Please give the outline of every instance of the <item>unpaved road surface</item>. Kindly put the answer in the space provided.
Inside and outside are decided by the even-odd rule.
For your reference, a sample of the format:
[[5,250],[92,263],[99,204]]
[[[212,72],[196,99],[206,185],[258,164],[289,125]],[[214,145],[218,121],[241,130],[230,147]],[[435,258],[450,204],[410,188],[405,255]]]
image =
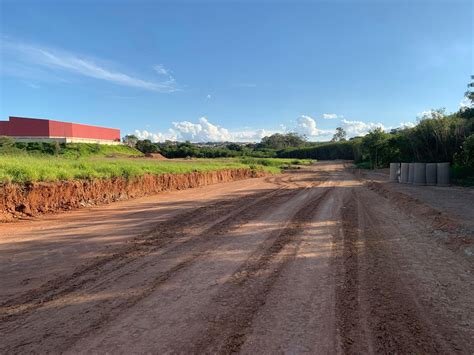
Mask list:
[[[328,162],[277,176],[222,184],[189,191],[176,192],[28,221],[0,225],[0,335],[0,353],[304,353],[442,353],[471,354],[474,349],[474,282],[472,257],[446,243],[456,237],[456,229],[444,230],[425,214],[421,216],[404,211],[403,206],[367,184],[342,163]],[[469,245],[472,236],[463,233],[462,242]]]

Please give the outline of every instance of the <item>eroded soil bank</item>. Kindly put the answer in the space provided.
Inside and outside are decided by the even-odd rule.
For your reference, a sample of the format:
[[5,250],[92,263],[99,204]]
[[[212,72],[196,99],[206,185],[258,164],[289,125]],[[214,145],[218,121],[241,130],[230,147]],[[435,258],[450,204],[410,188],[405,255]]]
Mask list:
[[24,184],[6,184],[0,186],[0,222],[10,221],[20,217],[31,216],[68,210],[94,205],[106,204],[116,201],[145,196],[165,191],[181,190],[209,185],[216,183],[233,181],[264,176],[265,173],[249,169],[224,169],[224,170],[178,174],[147,175],[131,179],[122,178],[49,182],[43,182]]

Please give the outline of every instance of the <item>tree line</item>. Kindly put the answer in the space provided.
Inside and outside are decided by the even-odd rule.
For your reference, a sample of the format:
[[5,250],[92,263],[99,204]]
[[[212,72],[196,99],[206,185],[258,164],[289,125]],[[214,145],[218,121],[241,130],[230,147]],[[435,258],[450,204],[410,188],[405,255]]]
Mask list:
[[242,144],[230,143],[215,145],[197,145],[189,142],[179,143],[166,142],[162,143],[153,143],[147,140],[141,141],[132,136],[138,149],[144,152],[159,152],[168,158],[203,157],[207,158],[245,156],[291,158],[324,160],[341,159],[353,160],[361,166],[372,168],[387,168],[390,162],[451,162],[453,169],[453,174],[463,178],[474,178],[474,91],[474,75],[465,95],[470,105],[460,109],[454,113],[447,114],[445,109],[436,109],[430,111],[420,118],[414,127],[405,127],[393,129],[388,133],[379,128],[370,131],[366,136],[346,139],[346,133],[342,128],[338,127],[331,142],[318,143],[314,142],[308,142],[306,137],[293,132],[284,134],[277,133],[262,139],[260,143],[250,144]]
[[331,142],[308,142],[305,137],[296,133],[276,134],[263,138],[260,143],[239,144],[235,143],[218,143],[196,144],[188,142],[175,142],[153,143],[148,140],[137,140],[132,143],[136,148],[145,153],[160,153],[168,158],[184,158],[188,157],[207,158],[236,157],[240,156],[261,157],[272,157],[325,160],[342,159],[353,160],[361,166],[366,166],[372,168],[383,168],[388,166],[390,162],[451,162],[462,175],[474,175],[474,108],[464,108],[455,113],[447,114],[444,109],[433,110],[420,119],[414,127],[393,129],[389,132],[385,132],[380,128],[376,128],[363,137],[357,137],[347,140],[343,129],[339,128]]

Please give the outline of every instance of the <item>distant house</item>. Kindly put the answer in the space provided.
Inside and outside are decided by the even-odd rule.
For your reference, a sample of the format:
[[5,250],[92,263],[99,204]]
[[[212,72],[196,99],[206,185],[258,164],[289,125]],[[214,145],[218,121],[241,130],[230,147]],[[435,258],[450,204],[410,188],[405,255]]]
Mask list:
[[8,136],[13,138],[18,142],[48,142],[71,143],[87,143],[110,144],[120,144],[120,130],[116,129],[65,122],[44,119],[17,117],[9,117],[9,121],[0,121],[0,136]]

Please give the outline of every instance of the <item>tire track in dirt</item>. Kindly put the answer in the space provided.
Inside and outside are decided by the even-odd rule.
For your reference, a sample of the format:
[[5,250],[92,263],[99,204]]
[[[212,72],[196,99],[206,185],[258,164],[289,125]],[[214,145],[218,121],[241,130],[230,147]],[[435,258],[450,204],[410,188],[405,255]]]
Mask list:
[[[446,315],[455,311],[456,303],[452,297],[437,291],[441,284],[431,285],[429,289],[424,291],[430,293],[432,301],[427,303],[416,284],[410,282],[416,280],[420,283],[432,283],[430,276],[426,277],[426,273],[418,274],[406,274],[402,271],[404,260],[413,268],[413,255],[396,255],[399,247],[405,247],[404,243],[393,245],[397,250],[390,249],[391,243],[387,233],[403,233],[399,228],[411,223],[411,228],[418,231],[419,238],[429,238],[426,245],[413,245],[422,255],[415,256],[417,263],[422,263],[427,272],[438,270],[437,280],[441,281],[444,273],[450,269],[448,262],[440,266],[434,259],[430,260],[428,252],[432,248],[437,249],[430,237],[435,233],[431,228],[426,237],[420,228],[425,222],[418,219],[405,221],[404,225],[396,224],[392,225],[381,212],[376,211],[369,195],[357,191],[357,199],[359,204],[361,227],[364,232],[367,262],[367,268],[364,273],[366,280],[364,289],[369,318],[367,322],[371,328],[374,335],[374,347],[376,352],[433,353],[472,353],[472,339],[466,338],[466,324],[458,328],[460,322]],[[455,292],[468,293],[473,290],[467,284],[454,286]],[[444,258],[447,252],[452,260],[455,255],[446,249],[440,256]],[[469,299],[462,306],[467,312],[469,304]],[[450,278],[457,277],[458,272],[451,272]],[[417,240],[413,238],[404,242],[413,243]],[[402,214],[395,218],[400,224]],[[439,307],[441,301],[443,312],[439,313]],[[447,303],[442,297],[451,297]],[[425,233],[427,228],[422,227]]]
[[341,215],[342,219],[342,233],[337,234],[334,242],[335,246],[335,255],[334,265],[336,269],[337,280],[336,287],[336,310],[337,326],[339,333],[342,348],[345,353],[367,353],[368,351],[365,330],[361,320],[361,308],[359,300],[359,254],[361,251],[358,245],[359,241],[358,205],[355,199],[353,190],[344,202]]
[[[40,307],[46,303],[86,285],[87,283],[96,281],[96,277],[88,277],[93,272],[101,272],[102,277],[108,273],[99,269],[110,263],[119,263],[111,270],[114,271],[145,255],[170,243],[178,236],[185,234],[191,228],[198,229],[200,223],[208,226],[203,232],[208,232],[218,224],[232,219],[246,208],[270,198],[281,189],[268,193],[264,193],[257,196],[251,196],[239,201],[227,201],[203,207],[184,215],[177,216],[167,221],[158,224],[153,231],[135,238],[125,247],[106,257],[102,257],[90,265],[82,267],[71,275],[52,280],[39,289],[31,291],[25,294],[5,302],[2,306],[7,313],[11,309],[18,309],[18,307],[22,312],[36,308],[31,303],[32,301]],[[214,222],[210,226],[209,219],[212,215]],[[246,205],[237,209],[236,203]],[[27,309],[20,308],[23,304],[28,304]],[[221,221],[222,216],[223,214],[225,220]]]
[[[28,315],[40,308],[60,303],[62,298],[78,292],[87,293],[89,283],[96,293],[98,288],[94,281],[98,280],[100,284],[99,289],[110,287],[111,282],[115,282],[127,276],[121,273],[123,267],[140,257],[135,254],[133,255],[121,255],[121,259],[129,257],[134,260],[128,260],[126,264],[122,263],[115,265],[114,260],[110,260],[107,266],[112,268],[108,273],[99,269],[105,265],[92,269],[88,273],[84,275],[87,279],[84,283],[76,282],[73,278],[70,285],[66,288],[61,283],[59,292],[51,294],[31,305],[26,305],[26,308],[15,314],[3,318],[4,326],[0,327],[4,333],[14,331],[22,326],[22,320],[27,319]],[[80,338],[85,336],[92,331],[95,331],[113,319],[126,309],[132,307],[153,292],[160,286],[172,277],[172,275],[184,268],[201,255],[198,251],[186,257],[183,261],[178,262],[168,270],[158,271],[156,276],[151,280],[147,281],[146,285],[140,285],[140,291],[130,295],[127,295],[125,299],[115,301],[113,305],[106,302],[101,302],[97,305],[93,307],[97,312],[88,312],[92,314],[88,320],[90,324],[81,323],[83,328],[75,333],[75,338]],[[230,228],[234,225],[240,225],[245,217],[254,216],[259,212],[251,208],[245,215],[242,211],[237,211],[219,223],[214,224],[214,226],[203,231],[203,236],[207,239],[211,238],[223,232],[226,228]],[[74,344],[75,339],[66,341],[62,346],[66,349]],[[49,329],[47,333],[61,333],[61,329]],[[105,276],[111,273],[118,273],[117,277],[112,279]],[[185,247],[190,247],[189,243],[184,243]],[[285,193],[280,199],[287,198]],[[21,350],[21,344],[19,349],[15,347],[15,350]],[[139,256],[144,257],[144,252]],[[40,337],[37,342],[42,342]],[[147,245],[152,249],[153,245]],[[202,237],[199,242],[203,242]],[[179,250],[174,251],[179,254]],[[263,211],[260,207],[258,210]],[[198,234],[195,238],[199,238]]]
[[[0,353],[124,352],[133,353],[215,353],[248,352],[270,345],[274,352],[315,352],[376,353],[472,353],[473,338],[472,265],[432,239],[435,228],[429,228],[424,221],[394,208],[390,200],[382,199],[367,188],[353,182],[353,176],[333,167],[276,177],[271,187],[247,195],[231,194],[217,202],[200,204],[198,208],[150,225],[150,230],[70,274],[58,278],[29,293],[24,293],[4,303],[5,316],[0,321]],[[319,238],[325,238],[308,249],[307,238]],[[303,254],[314,260],[302,263]],[[263,342],[251,342],[257,337],[266,337]],[[313,307],[320,297],[324,299],[318,307]],[[330,229],[322,232],[323,225]]]
[[[212,299],[212,305],[205,319],[211,324],[200,337],[191,343],[195,344],[189,349],[181,349],[185,352],[200,353],[225,353],[238,352],[251,328],[253,319],[259,308],[264,305],[267,295],[285,267],[293,259],[297,252],[299,243],[297,237],[310,221],[318,207],[333,189],[332,187],[327,187],[322,193],[303,204],[288,221],[269,236],[263,245],[226,281],[218,295]],[[292,250],[281,256],[282,250],[288,247]]]
[[344,353],[450,353],[457,350],[450,346],[432,323],[429,311],[424,309],[405,286],[398,271],[397,266],[392,264],[390,256],[386,254],[384,235],[380,233],[372,215],[373,206],[369,206],[365,201],[361,191],[353,191],[343,213],[343,232],[341,266],[342,273],[338,274],[339,279],[336,300],[338,322]]
[[[178,215],[157,224],[148,232],[134,238],[126,243],[126,245],[105,256],[97,258],[94,262],[76,269],[72,274],[63,276],[49,281],[40,287],[8,300],[0,304],[2,312],[0,319],[10,318],[15,310],[21,312],[34,309],[35,305],[40,306],[61,296],[65,295],[90,282],[96,281],[97,277],[87,277],[92,273],[96,273],[110,263],[117,263],[113,270],[120,268],[142,256],[166,245],[176,240],[178,236],[182,236],[193,231],[211,228],[223,219],[231,219],[243,210],[270,198],[274,195],[283,191],[286,187],[280,187],[274,190],[251,195],[240,198],[221,201],[200,207],[194,210]],[[21,305],[28,305],[24,309]],[[100,276],[106,276],[102,272]]]
[[399,210],[416,217],[420,221],[424,221],[429,228],[439,230],[447,234],[448,238],[442,243],[465,258],[469,259],[469,255],[463,250],[474,244],[474,235],[465,224],[453,217],[416,198],[402,192],[394,191],[388,186],[382,183],[373,181],[366,181],[365,184],[368,188],[389,201]]
[[[186,241],[172,248],[168,253],[185,254],[187,250],[190,255],[167,270],[160,272],[151,282],[147,280],[146,285],[142,285],[141,290],[112,305],[103,302],[97,306],[98,316],[91,320],[89,324],[81,324],[82,329],[75,332],[74,337],[65,341],[60,329],[48,329],[49,338],[64,339],[61,348],[65,350],[75,343],[77,339],[81,338],[94,331],[111,321],[126,309],[132,307],[153,292],[175,274],[200,257],[207,248],[206,243],[216,237],[263,213],[266,205],[277,205],[301,192],[301,188],[290,190],[282,188],[269,192],[258,198],[254,195],[239,199],[237,203],[231,201],[229,204],[224,203],[226,214],[221,211],[224,217],[216,221],[216,217],[220,214],[214,208],[207,206],[205,215],[199,212],[192,213],[198,218],[191,218],[187,221],[188,229],[197,226],[192,222],[205,224],[209,225],[209,217],[214,218],[215,223],[211,226],[194,235]],[[67,286],[59,284],[59,292],[43,295],[42,299],[35,299],[35,304],[28,304],[13,316],[7,316],[4,320],[5,325],[2,329],[10,332],[20,327],[23,320],[27,318],[28,314],[41,307],[60,302],[62,296],[87,290],[87,284],[91,284],[92,289],[96,289],[99,276],[101,281],[99,283],[104,289],[109,284],[127,276],[122,273],[123,263],[113,264],[117,260],[125,259],[128,264],[163,246],[161,233],[169,233],[165,238],[171,243],[176,230],[168,230],[176,225],[164,223],[151,233],[151,239],[139,240],[142,244],[136,245],[137,239],[133,243],[132,248],[128,247],[119,254],[101,261],[97,264],[85,269],[82,274],[75,274],[70,277]],[[104,266],[112,267],[110,273],[119,273],[115,279],[104,279],[105,274]],[[21,343],[8,349],[20,350],[25,343]],[[84,282],[77,281],[82,277],[84,278]],[[13,311],[18,307],[13,306]],[[136,251],[140,248],[144,250]],[[186,232],[186,228],[182,232]]]

